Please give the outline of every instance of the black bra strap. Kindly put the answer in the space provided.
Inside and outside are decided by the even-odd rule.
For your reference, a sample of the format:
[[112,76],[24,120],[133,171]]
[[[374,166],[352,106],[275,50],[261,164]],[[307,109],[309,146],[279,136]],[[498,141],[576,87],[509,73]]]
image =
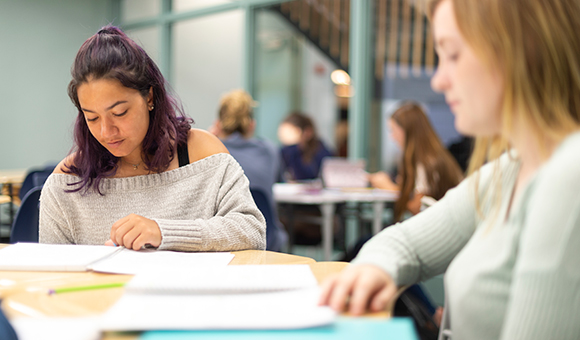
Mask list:
[[189,164],[188,146],[187,143],[185,143],[181,145],[178,145],[177,150],[178,159],[179,163],[179,167],[181,167]]

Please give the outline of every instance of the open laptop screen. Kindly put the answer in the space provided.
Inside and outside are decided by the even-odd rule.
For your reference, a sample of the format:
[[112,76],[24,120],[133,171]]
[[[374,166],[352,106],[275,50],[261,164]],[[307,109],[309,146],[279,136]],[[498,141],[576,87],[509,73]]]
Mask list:
[[321,169],[321,177],[325,188],[366,188],[369,184],[367,174],[365,170],[365,160],[349,160],[344,158],[332,157],[323,158]]

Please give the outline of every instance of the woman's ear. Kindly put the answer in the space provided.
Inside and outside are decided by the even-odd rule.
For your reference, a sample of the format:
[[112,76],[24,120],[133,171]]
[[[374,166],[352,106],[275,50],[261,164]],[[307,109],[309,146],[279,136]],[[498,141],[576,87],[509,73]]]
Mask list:
[[147,96],[147,105],[148,107],[152,107],[154,105],[153,100],[153,89],[154,88],[150,87],[149,92]]

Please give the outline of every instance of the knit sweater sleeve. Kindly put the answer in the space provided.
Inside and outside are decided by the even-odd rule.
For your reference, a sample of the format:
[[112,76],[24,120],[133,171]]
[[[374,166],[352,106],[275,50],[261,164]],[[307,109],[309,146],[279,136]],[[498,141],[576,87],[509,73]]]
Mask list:
[[412,284],[444,272],[451,261],[467,242],[475,230],[476,222],[476,213],[468,181],[464,180],[459,186],[448,191],[444,197],[428,209],[401,223],[388,227],[365,244],[353,263],[358,264],[373,264],[388,272],[398,285]]
[[580,332],[580,324],[577,319],[580,314],[580,272],[578,262],[580,255],[580,175],[580,160],[577,155],[577,143],[557,155],[547,166],[538,173],[534,182],[522,196],[530,197],[525,204],[525,218],[518,246],[518,257],[513,270],[513,279],[500,339],[520,340],[559,339],[578,339]]
[[[218,183],[216,204],[217,208],[215,215],[208,219],[180,220],[154,219],[158,224],[162,234],[162,242],[159,249],[168,250],[195,251],[231,251],[251,249],[266,249],[266,225],[264,217],[256,206],[249,190],[249,182],[240,166],[235,162],[231,162],[225,171],[222,180]],[[199,202],[191,202],[195,204]]]
[[52,175],[43,187],[40,199],[39,222],[39,243],[60,244],[74,244],[74,238],[72,234],[72,230],[65,215],[65,210],[60,205],[60,203],[55,194],[55,190],[59,190],[50,184],[52,179]]
[[[407,220],[387,228],[375,236],[363,246],[358,256],[352,262],[356,264],[373,264],[388,272],[398,285],[412,284],[435,276],[444,273],[453,259],[470,239],[481,221],[478,215],[475,200],[473,181],[478,180],[479,192],[484,192],[489,185],[493,174],[498,171],[503,172],[511,164],[510,157],[505,153],[501,158],[484,166],[475,174],[462,181],[458,186],[448,191],[444,197],[431,207]],[[482,207],[485,212],[489,207],[489,202]],[[480,194],[480,200],[484,198]]]

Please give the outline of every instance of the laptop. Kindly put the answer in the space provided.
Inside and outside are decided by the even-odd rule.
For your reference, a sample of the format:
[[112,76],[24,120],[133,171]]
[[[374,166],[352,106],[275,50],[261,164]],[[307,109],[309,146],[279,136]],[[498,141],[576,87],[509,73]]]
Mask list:
[[333,157],[327,157],[323,159],[321,167],[321,177],[325,188],[332,189],[341,189],[366,188],[369,186],[368,175],[365,170],[366,164],[365,160],[350,160],[345,158]]

